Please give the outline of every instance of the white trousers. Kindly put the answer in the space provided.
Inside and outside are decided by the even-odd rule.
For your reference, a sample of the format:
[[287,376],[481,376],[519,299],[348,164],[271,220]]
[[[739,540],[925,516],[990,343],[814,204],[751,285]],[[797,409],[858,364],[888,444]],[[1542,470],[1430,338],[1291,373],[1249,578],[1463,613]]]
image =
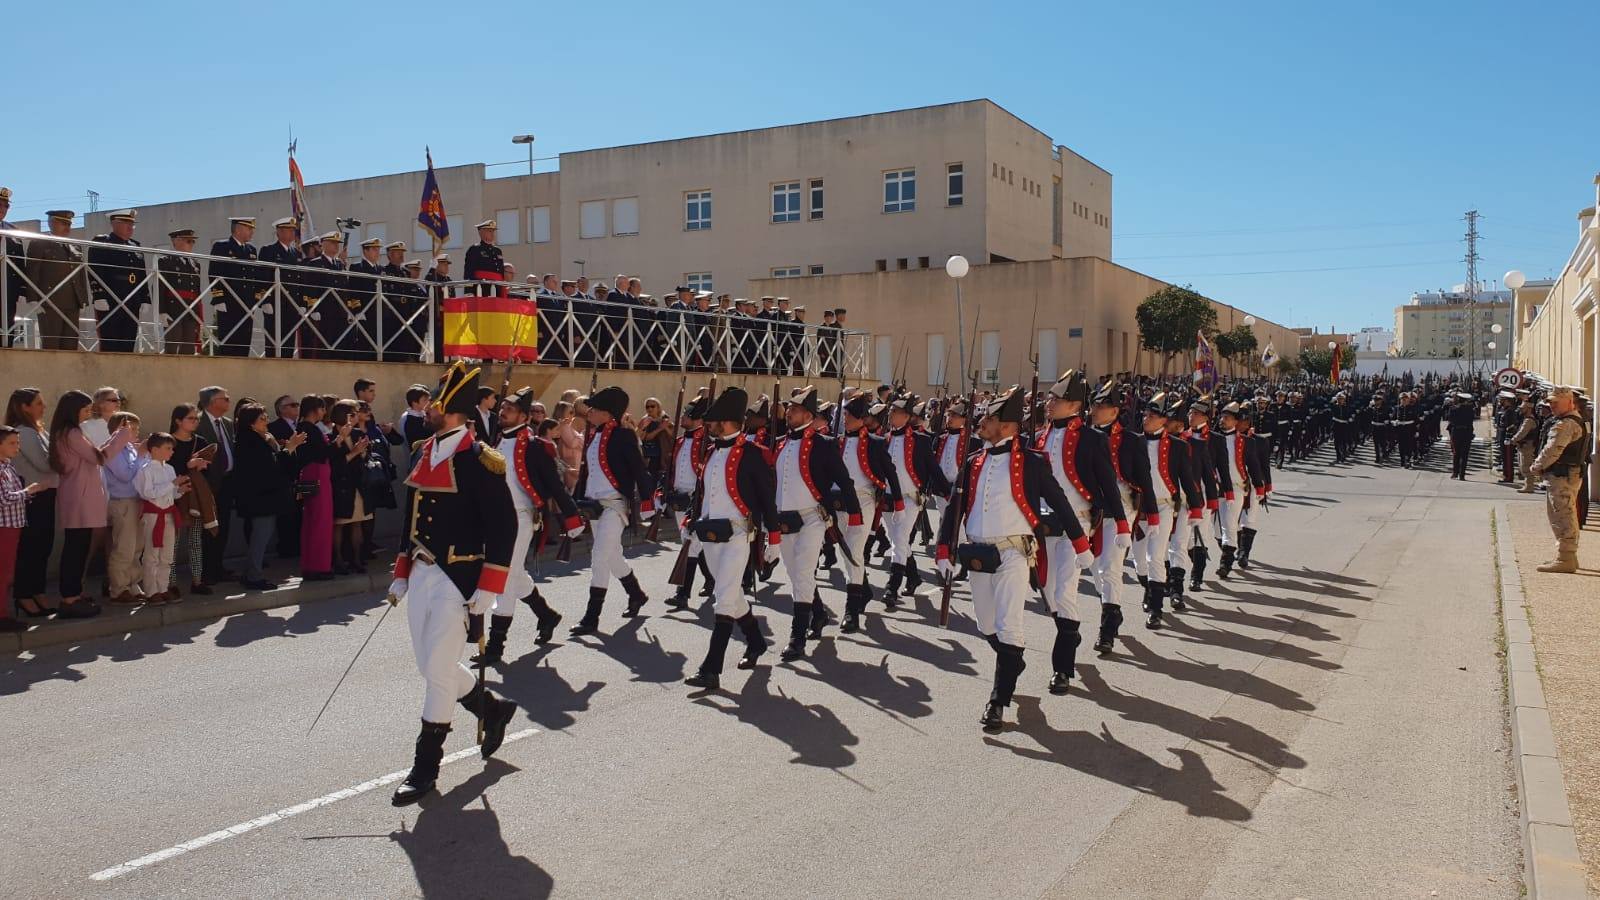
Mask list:
[[793,600],[796,604],[813,602],[817,587],[816,573],[821,550],[825,541],[827,528],[826,522],[818,516],[815,521],[811,520],[813,514],[806,514],[806,522],[798,533],[781,535],[781,560],[788,578]]
[[513,618],[520,599],[532,593],[535,585],[531,574],[527,570],[526,562],[533,541],[538,537],[541,522],[538,510],[517,508],[517,533],[509,566],[509,573],[506,589],[497,597],[491,615]]
[[743,589],[743,577],[751,552],[749,533],[736,530],[728,543],[703,543],[702,548],[708,567],[714,578],[713,600],[715,614],[728,616],[737,619],[749,612],[751,608]]
[[426,682],[422,719],[431,723],[446,724],[452,721],[457,701],[471,691],[475,683],[475,676],[460,659],[466,643],[466,602],[456,587],[439,567],[417,560],[411,570],[406,598],[408,622],[418,669]]
[[912,551],[911,533],[920,509],[910,494],[904,498],[905,509],[898,512],[891,511],[884,514],[884,522],[886,533],[891,543],[892,563],[903,565],[909,561]]
[[608,588],[612,578],[621,578],[631,574],[632,570],[625,560],[621,540],[627,521],[622,501],[605,503],[601,516],[591,522],[593,545],[591,563],[591,588]]
[[1048,568],[1044,593],[1049,609],[1054,617],[1081,621],[1078,598],[1078,583],[1079,571],[1075,559],[1076,553],[1070,540],[1063,535],[1044,539]]
[[1114,520],[1106,520],[1102,526],[1101,544],[1095,559],[1093,570],[1094,583],[1102,605],[1115,605],[1120,603],[1123,576],[1122,571],[1126,550],[1118,544]]
[[135,538],[142,537],[142,542],[136,541],[142,548],[142,591],[147,596],[167,592],[177,545],[179,540],[179,532],[168,515],[163,536],[163,547],[154,547],[154,529],[160,517],[153,514],[141,514],[139,533]]
[[1016,549],[1008,548],[1001,551],[1001,562],[998,571],[991,573],[969,572],[969,579],[977,628],[985,637],[996,635],[1002,643],[1023,647],[1025,643],[1022,621],[1026,602],[1032,592],[1029,579],[1029,570],[1033,561]]
[[1157,496],[1156,505],[1159,518],[1158,524],[1152,525],[1143,520],[1141,537],[1136,529],[1132,550],[1135,572],[1146,579],[1165,579],[1165,561],[1174,523],[1175,509],[1172,495]]
[[[848,583],[854,585],[865,584],[867,575],[865,552],[866,543],[872,532],[873,509],[875,504],[874,493],[870,491],[863,493],[858,490],[857,495],[863,514],[863,524],[858,526],[845,526],[842,531],[845,543],[851,553],[844,560]],[[850,562],[850,557],[854,558],[856,562]]]
[[1214,519],[1213,532],[1220,546],[1237,546],[1238,531],[1242,524],[1241,520],[1244,509],[1244,499],[1248,496],[1248,492],[1235,492],[1233,500],[1224,497],[1219,500],[1219,507]]
[[1167,547],[1166,560],[1168,566],[1187,569],[1189,567],[1188,550],[1191,544],[1194,529],[1203,522],[1203,512],[1202,519],[1190,519],[1188,510],[1182,510],[1176,517]]

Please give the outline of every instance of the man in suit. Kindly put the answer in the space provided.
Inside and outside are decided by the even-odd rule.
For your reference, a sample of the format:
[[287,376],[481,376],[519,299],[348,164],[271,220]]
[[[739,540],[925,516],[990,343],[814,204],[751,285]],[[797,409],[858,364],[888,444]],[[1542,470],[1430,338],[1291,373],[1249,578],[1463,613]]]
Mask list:
[[[79,348],[79,317],[92,303],[88,273],[83,267],[84,254],[78,246],[62,242],[41,240],[30,242],[27,251],[26,275],[36,294],[32,299],[43,302],[32,312],[39,330],[42,349],[75,350]],[[50,233],[56,237],[69,238],[75,212],[69,210],[52,210],[47,213]],[[20,297],[14,293],[9,297],[14,309]]]
[[[297,503],[291,512],[278,516],[275,531],[277,547],[277,557],[281,559],[294,559],[300,556],[301,513]],[[276,417],[268,426],[269,433],[283,445],[295,433],[298,422],[300,405],[298,397],[286,394],[278,397],[274,402],[273,407]]]
[[146,297],[147,277],[143,255],[127,248],[141,246],[133,237],[137,216],[136,210],[128,209],[109,214],[109,232],[95,237],[94,242],[99,245],[89,250],[88,261],[92,274],[91,285],[98,319],[99,349],[104,352],[134,352],[138,328],[138,309]]
[[209,386],[199,391],[200,423],[196,432],[217,447],[216,455],[204,472],[214,496],[218,529],[214,536],[208,531],[202,534],[204,565],[203,577],[208,584],[237,580],[237,575],[224,569],[223,558],[228,543],[233,506],[232,473],[235,455],[235,436],[233,420],[229,416],[231,399],[226,389],[219,386]]
[[212,304],[215,310],[216,339],[218,355],[241,357],[249,355],[253,326],[253,314],[266,286],[261,280],[261,268],[251,264],[260,256],[251,241],[256,227],[254,218],[247,216],[230,217],[230,237],[213,243],[209,254],[220,259],[210,265],[210,273],[217,281],[212,290]]
[[[201,353],[200,326],[202,318],[200,294],[202,283],[199,263],[193,257],[168,254],[158,258],[157,265],[160,277],[158,288],[160,299],[158,320],[162,323],[164,334],[164,352],[168,354],[195,355]],[[183,228],[168,233],[172,248],[183,253],[193,253],[196,245],[195,229]]]
[[499,442],[498,411],[499,400],[493,388],[483,384],[477,390],[477,402],[474,425],[478,440],[493,446]]

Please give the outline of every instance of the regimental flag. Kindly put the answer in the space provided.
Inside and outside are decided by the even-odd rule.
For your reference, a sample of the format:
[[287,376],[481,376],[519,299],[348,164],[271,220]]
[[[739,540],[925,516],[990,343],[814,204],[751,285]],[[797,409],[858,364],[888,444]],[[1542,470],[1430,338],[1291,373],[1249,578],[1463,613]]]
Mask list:
[[1280,360],[1274,349],[1270,340],[1261,354],[1261,366],[1264,368],[1270,368]]
[[532,363],[537,361],[537,306],[527,298],[458,296],[443,301],[444,320],[443,351],[445,356],[498,361],[513,359],[518,362]]
[[292,142],[289,148],[289,167],[291,198],[291,213],[296,222],[296,240],[300,239],[302,235],[314,235],[318,234],[312,221],[311,214],[305,200],[305,182],[294,155],[298,142]]
[[421,198],[417,223],[431,234],[435,253],[445,244],[449,235],[449,228],[446,214],[431,158],[431,149],[426,149],[427,159],[427,170]]
[[1340,368],[1343,346],[1336,346],[1331,352],[1330,384],[1337,385],[1340,377]]
[[1193,378],[1196,388],[1203,393],[1210,393],[1217,383],[1217,375],[1212,345],[1205,337],[1203,331],[1197,331],[1197,343],[1195,357],[1195,369]]

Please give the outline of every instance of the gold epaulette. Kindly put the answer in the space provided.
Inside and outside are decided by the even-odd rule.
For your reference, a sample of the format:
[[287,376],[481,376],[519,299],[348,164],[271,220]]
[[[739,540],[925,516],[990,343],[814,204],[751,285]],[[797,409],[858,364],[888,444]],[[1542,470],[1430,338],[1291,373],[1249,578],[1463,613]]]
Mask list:
[[507,461],[504,455],[497,450],[486,445],[478,444],[478,456],[485,469],[496,475],[503,475],[507,470]]
[[414,442],[411,446],[411,451],[414,453],[418,452],[427,441],[429,439],[425,438]]

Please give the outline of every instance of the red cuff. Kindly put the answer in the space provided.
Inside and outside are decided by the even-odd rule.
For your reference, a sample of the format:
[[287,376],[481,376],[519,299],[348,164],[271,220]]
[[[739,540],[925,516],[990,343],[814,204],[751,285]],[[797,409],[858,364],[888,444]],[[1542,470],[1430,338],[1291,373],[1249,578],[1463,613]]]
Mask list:
[[580,515],[567,516],[563,521],[563,530],[570,531],[577,528],[583,527],[584,521]]
[[1264,488],[1259,488],[1255,491],[1258,497],[1265,497],[1267,490]]
[[481,571],[477,586],[478,589],[497,594],[504,593],[510,572],[508,568],[493,565],[485,564]]
[[1160,525],[1160,514],[1152,514],[1147,517],[1146,521],[1149,526],[1156,527]]
[[1088,551],[1090,547],[1090,543],[1088,537],[1081,537],[1072,541],[1072,545],[1076,553],[1083,553]]
[[1232,491],[1227,491],[1224,495],[1225,499],[1231,502],[1235,500],[1235,493]]
[[403,579],[408,578],[411,570],[412,562],[410,556],[402,553],[396,557],[394,569],[394,577],[398,579]]
[[950,557],[949,549],[947,545],[938,545],[936,552],[936,561],[948,561]]
[[780,544],[782,536],[781,532],[775,530],[768,532],[767,539],[768,544],[775,546]]
[[1189,520],[1201,520],[1203,517],[1203,512],[1200,508],[1196,507],[1190,509],[1188,516]]
[[863,525],[863,517],[859,514],[853,514],[848,517],[847,523],[848,527],[858,527]]
[[1206,509],[1210,511],[1219,511],[1219,501],[1215,498],[1207,500]]
[[1131,533],[1131,528],[1129,524],[1126,520],[1120,519],[1116,521],[1116,530],[1118,534],[1127,534]]
[[893,506],[893,512],[903,512],[906,508],[903,500],[896,500]]
[[654,496],[643,500],[640,505],[640,512],[654,512]]

